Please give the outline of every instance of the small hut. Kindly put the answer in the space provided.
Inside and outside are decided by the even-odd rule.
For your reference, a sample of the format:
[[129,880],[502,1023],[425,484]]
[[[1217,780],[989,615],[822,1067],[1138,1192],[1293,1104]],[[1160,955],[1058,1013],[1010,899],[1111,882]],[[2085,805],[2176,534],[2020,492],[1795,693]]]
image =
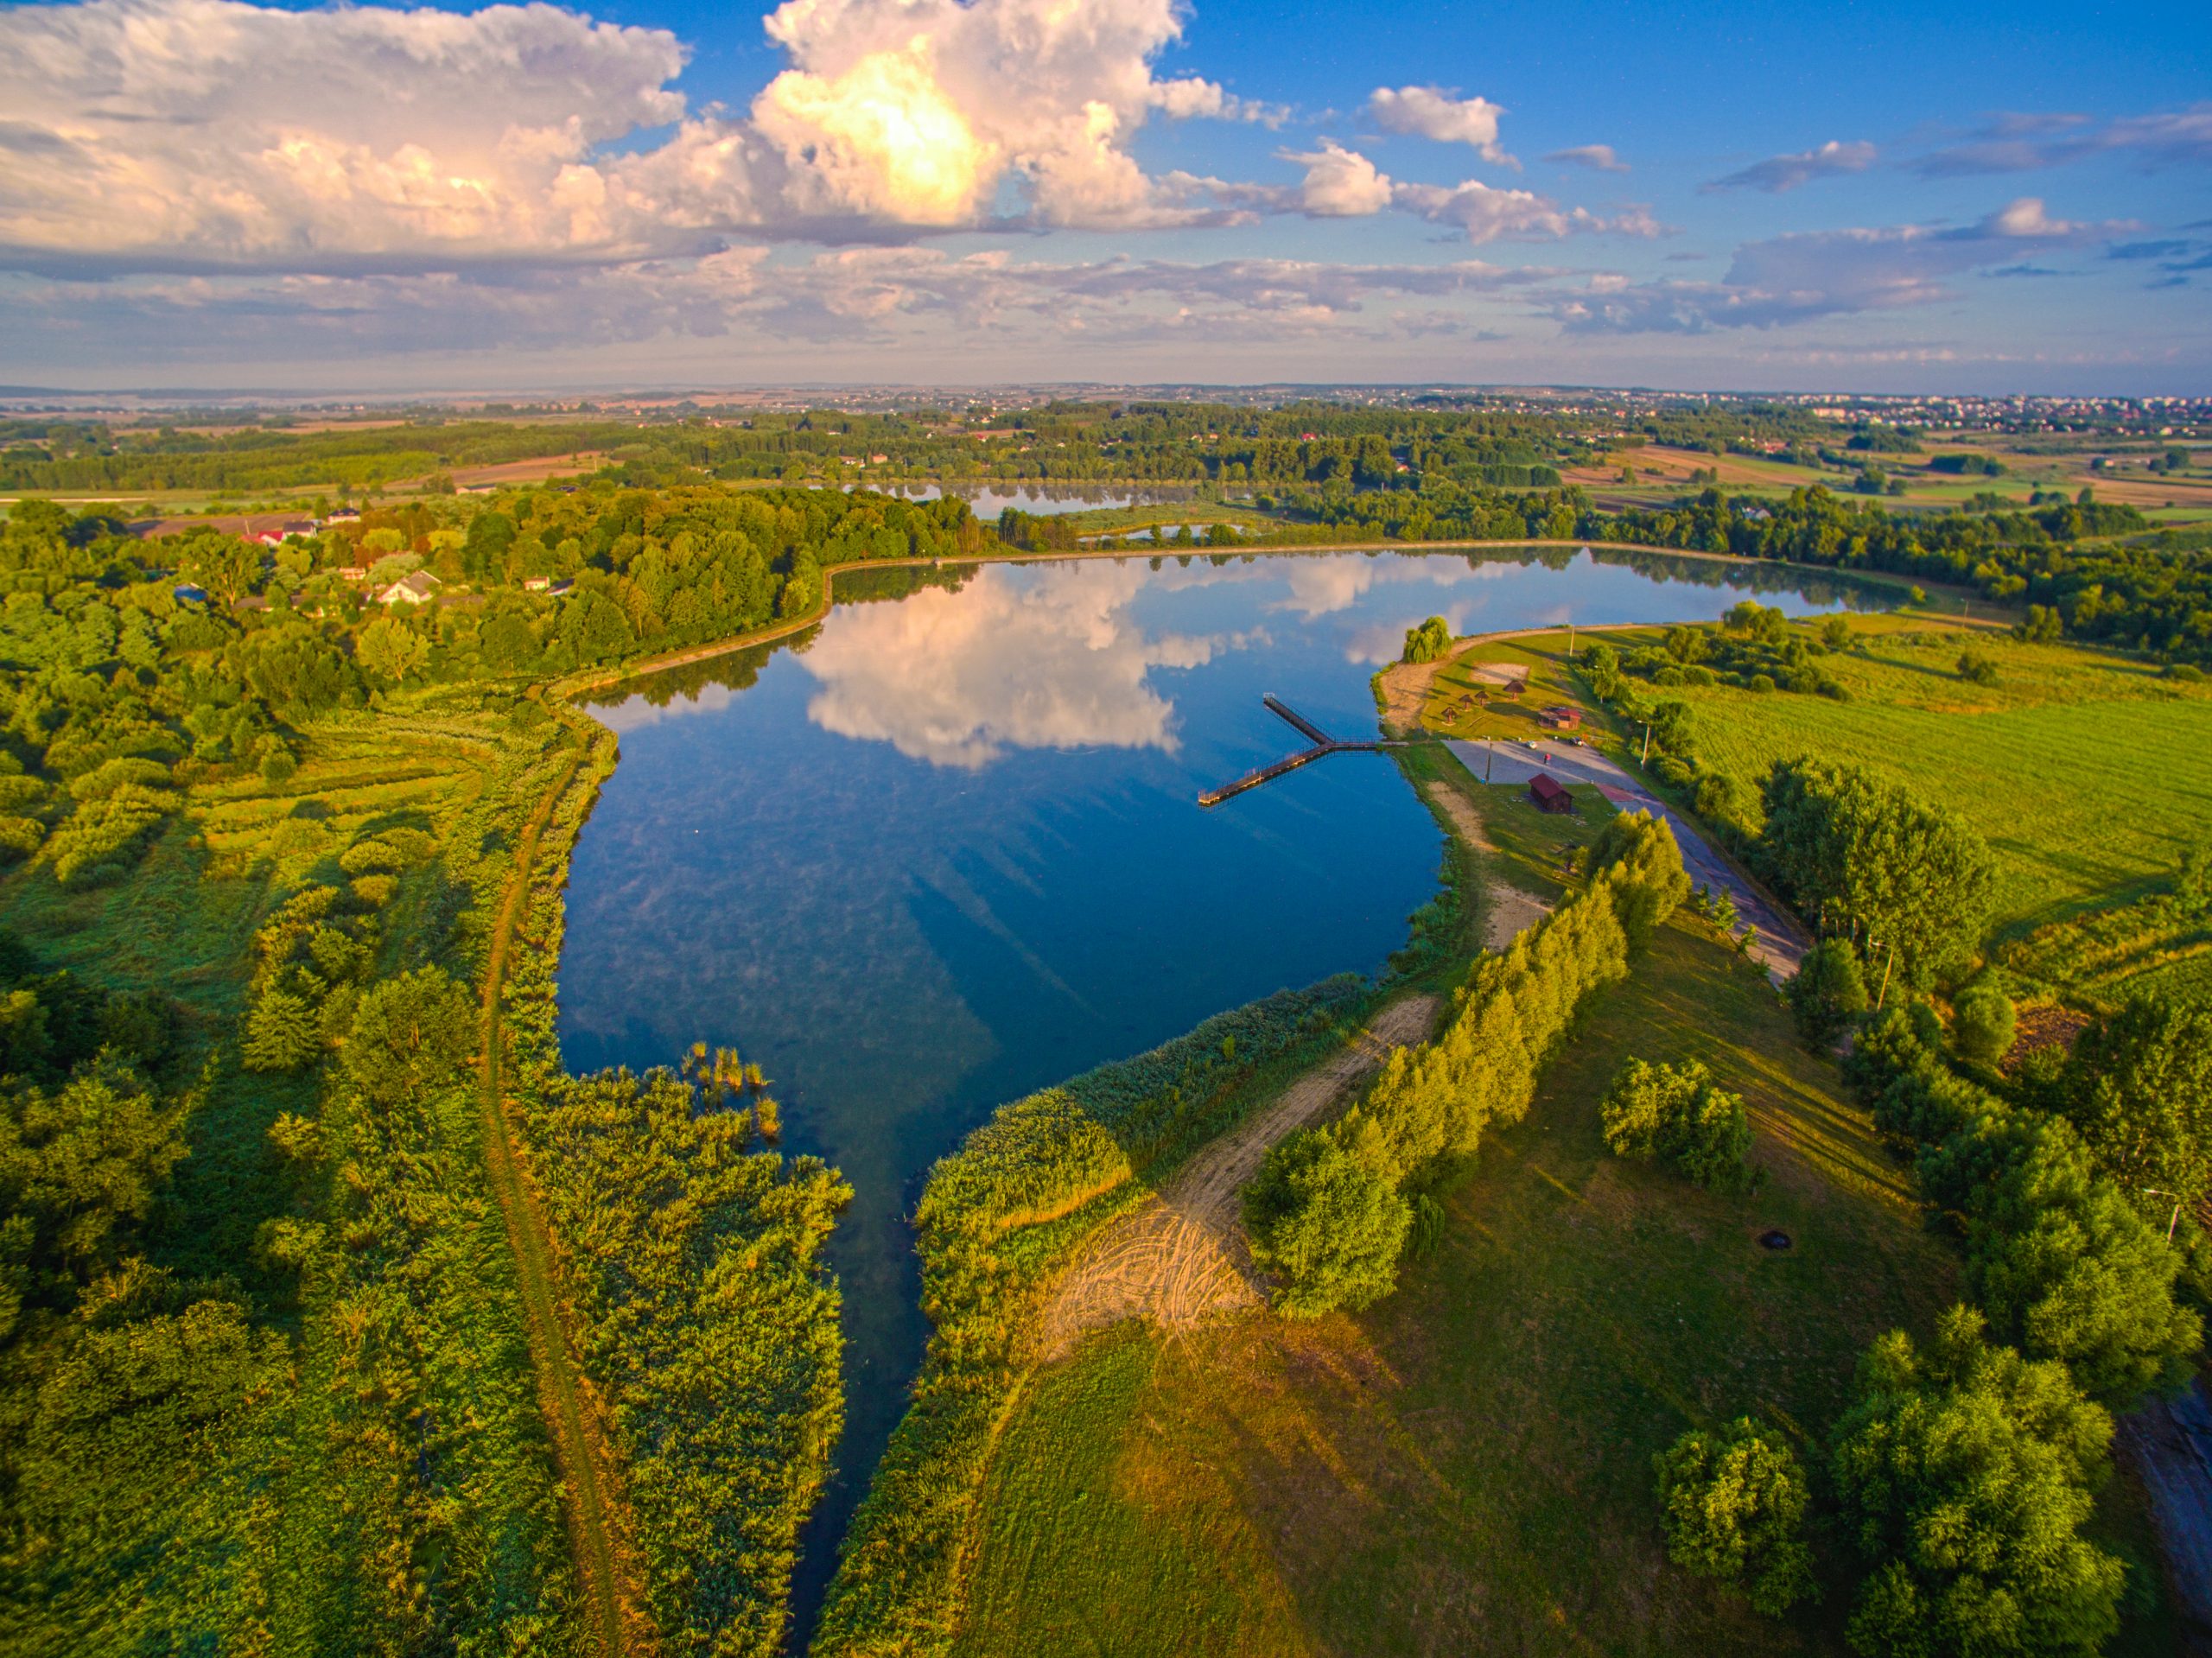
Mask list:
[[1569,792],[1547,773],[1538,772],[1529,781],[1528,791],[1531,801],[1542,810],[1553,813],[1572,813],[1574,810],[1574,804]]
[[1537,715],[1540,725],[1548,729],[1569,732],[1578,731],[1582,725],[1583,713],[1578,708],[1564,705],[1557,705],[1543,708]]

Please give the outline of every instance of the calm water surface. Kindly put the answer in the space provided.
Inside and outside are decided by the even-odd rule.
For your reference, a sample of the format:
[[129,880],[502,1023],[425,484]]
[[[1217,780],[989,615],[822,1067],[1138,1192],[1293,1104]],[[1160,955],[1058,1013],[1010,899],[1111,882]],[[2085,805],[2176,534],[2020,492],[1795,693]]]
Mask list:
[[[1373,735],[1372,671],[1397,655],[1406,627],[1439,613],[1463,632],[1541,623],[1710,619],[1749,589],[1750,573],[1684,560],[1635,569],[1553,550],[1544,562],[1440,554],[1071,561],[841,580],[839,607],[804,639],[725,659],[680,684],[652,682],[595,711],[621,738],[621,760],[583,832],[572,866],[561,999],[563,1055],[572,1070],[670,1064],[694,1040],[737,1046],[765,1069],[784,1105],[787,1149],[819,1154],[842,1170],[858,1194],[830,1248],[844,1291],[849,1419],[838,1477],[810,1534],[797,1598],[809,1625],[843,1525],[899,1413],[926,1337],[906,1216],[928,1169],[999,1103],[1108,1059],[1143,1051],[1230,1006],[1345,969],[1374,972],[1404,940],[1404,918],[1434,892],[1440,834],[1384,754],[1337,755],[1205,812],[1195,795],[1304,744],[1260,704],[1270,690],[1335,736]],[[1841,602],[1839,592],[1779,588],[1760,571],[1763,596],[1796,614]],[[847,603],[871,579],[885,589],[935,581],[905,596]]]

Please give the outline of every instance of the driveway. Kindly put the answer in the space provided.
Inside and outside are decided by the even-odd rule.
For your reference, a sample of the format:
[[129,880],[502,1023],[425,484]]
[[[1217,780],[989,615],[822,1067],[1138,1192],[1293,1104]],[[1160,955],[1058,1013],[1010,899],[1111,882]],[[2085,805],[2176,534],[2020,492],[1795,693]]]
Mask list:
[[1564,784],[1592,784],[1622,810],[1643,810],[1667,822],[1675,835],[1693,884],[1731,893],[1739,920],[1757,925],[1759,938],[1751,952],[1777,983],[1794,974],[1811,940],[1799,924],[1769,899],[1687,820],[1649,792],[1630,772],[1594,749],[1547,740],[1533,746],[1521,741],[1447,740],[1447,744],[1476,779],[1503,785],[1523,785],[1541,771]]

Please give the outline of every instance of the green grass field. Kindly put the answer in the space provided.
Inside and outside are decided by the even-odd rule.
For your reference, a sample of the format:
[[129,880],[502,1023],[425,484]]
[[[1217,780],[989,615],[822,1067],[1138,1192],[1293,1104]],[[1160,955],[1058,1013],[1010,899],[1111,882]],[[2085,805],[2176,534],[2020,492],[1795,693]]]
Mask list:
[[[1904,621],[1860,619],[1853,649],[1822,659],[1853,700],[1689,686],[1666,690],[1696,710],[1699,760],[1706,768],[1734,777],[1751,791],[1774,761],[1807,755],[1865,767],[1955,811],[1988,841],[2000,865],[1993,919],[1997,954],[2037,978],[2115,994],[2137,974],[2155,969],[2179,988],[2212,988],[2212,930],[2163,931],[2152,940],[2127,926],[2133,946],[2089,961],[2077,929],[2111,929],[2111,914],[2165,892],[2185,851],[2212,829],[2212,687],[2164,681],[2150,664],[2069,646],[2030,645],[1985,629],[1971,635]],[[1967,645],[1997,662],[1998,683],[1982,687],[1961,677],[1955,664]]]
[[[1440,1248],[1409,1267],[1399,1293],[1367,1314],[1298,1324],[1257,1314],[1179,1344],[1126,1325],[1035,1378],[994,1460],[962,1654],[1154,1654],[1165,1649],[1207,1654],[1548,1652],[1727,1653],[1841,1652],[1845,1563],[1823,1542],[1826,1604],[1777,1625],[1666,1564],[1654,1517],[1649,1458],[1685,1428],[1755,1413],[1809,1449],[1843,1405],[1858,1353],[1875,1333],[1900,1324],[1921,1331],[1959,1293],[1956,1253],[1921,1223],[1905,1180],[1842,1094],[1834,1066],[1802,1049],[1772,989],[1698,923],[1683,917],[1586,1018],[1523,1122],[1497,1134],[1442,1192],[1450,1222]],[[1751,1103],[1766,1182],[1751,1198],[1720,1197],[1606,1153],[1597,1101],[1627,1055],[1702,1058]],[[1504,790],[1475,790],[1514,881],[1542,891],[1548,842],[1520,834]],[[2115,1481],[2098,1528],[2104,1540],[2151,1559],[2138,1491]],[[2139,1618],[2113,1650],[2170,1650],[2171,1633],[2155,1614]],[[1762,1250],[1757,1236],[1778,1226],[1796,1242],[1787,1254]]]
[[[1699,765],[1736,779],[1748,802],[1772,763],[1808,755],[1863,767],[1958,812],[1991,846],[2000,865],[1992,939],[1993,958],[2036,985],[2101,1001],[2152,988],[2191,995],[2212,994],[2212,929],[2178,919],[2163,903],[2184,852],[2212,830],[2212,686],[2163,679],[2154,665],[2103,651],[2024,643],[1994,627],[1915,611],[1851,617],[1852,646],[1820,660],[1851,692],[1851,701],[1717,686],[1640,687],[1649,695],[1683,700],[1695,710]],[[1585,736],[1630,758],[1632,746],[1567,670],[1563,633],[1478,645],[1440,671],[1422,715],[1425,728],[1452,737],[1517,739],[1540,734],[1535,711],[1556,700],[1586,708]],[[1530,689],[1519,699],[1459,707],[1471,689],[1465,664],[1495,660],[1531,663]],[[1995,660],[1998,683],[1975,685],[1956,671],[1967,648]],[[1660,629],[1604,635],[1623,651],[1658,642]]]

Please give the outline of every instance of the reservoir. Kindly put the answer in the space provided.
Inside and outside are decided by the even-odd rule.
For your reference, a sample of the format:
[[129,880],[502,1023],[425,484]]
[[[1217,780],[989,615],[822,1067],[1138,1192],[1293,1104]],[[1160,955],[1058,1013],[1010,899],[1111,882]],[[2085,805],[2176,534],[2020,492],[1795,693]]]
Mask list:
[[1374,974],[1406,940],[1406,917],[1435,893],[1442,836],[1386,753],[1336,754],[1205,812],[1195,797],[1305,744],[1261,702],[1271,692],[1338,740],[1376,735],[1371,674],[1399,656],[1406,628],[1440,613],[1460,633],[1548,624],[1712,619],[1749,592],[1796,615],[1848,602],[1846,588],[1770,569],[1551,549],[1513,553],[1301,554],[1072,560],[841,576],[836,609],[810,633],[608,692],[593,713],[620,736],[621,759],[582,833],[573,862],[560,981],[563,1053],[572,1070],[671,1064],[692,1041],[734,1046],[763,1068],[784,1108],[785,1149],[829,1159],[856,1190],[830,1251],[844,1294],[848,1424],[836,1478],[808,1540],[797,1588],[801,1629],[809,1625],[844,1523],[899,1413],[927,1337],[906,1217],[931,1166],[1003,1101],[1182,1032],[1213,1012],[1345,969]]

